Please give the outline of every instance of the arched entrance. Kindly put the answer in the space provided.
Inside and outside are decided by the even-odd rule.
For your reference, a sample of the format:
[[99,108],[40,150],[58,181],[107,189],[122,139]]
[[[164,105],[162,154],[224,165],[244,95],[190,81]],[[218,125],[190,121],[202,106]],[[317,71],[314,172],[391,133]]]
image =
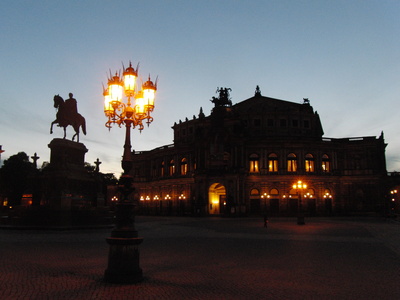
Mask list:
[[209,191],[209,204],[208,208],[209,210],[209,214],[219,214],[223,212],[224,208],[226,205],[226,191],[225,186],[219,183],[215,183],[210,186]]

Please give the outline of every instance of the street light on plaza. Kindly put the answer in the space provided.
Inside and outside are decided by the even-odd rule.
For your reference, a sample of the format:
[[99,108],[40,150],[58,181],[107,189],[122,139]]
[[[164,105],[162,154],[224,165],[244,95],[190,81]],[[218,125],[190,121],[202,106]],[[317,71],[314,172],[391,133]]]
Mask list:
[[134,225],[134,210],[135,204],[129,199],[129,195],[135,190],[132,185],[133,179],[130,173],[132,166],[131,139],[131,128],[138,128],[140,131],[144,129],[143,120],[149,125],[153,120],[151,113],[154,108],[155,95],[157,88],[157,80],[154,85],[149,76],[147,81],[141,85],[141,89],[136,89],[136,82],[138,74],[138,65],[135,71],[130,61],[128,69],[123,66],[123,73],[122,77],[116,71],[115,75],[109,74],[107,89],[103,87],[104,103],[104,113],[108,119],[104,126],[111,129],[113,124],[124,125],[126,129],[124,149],[122,161],[123,174],[119,181],[119,185],[122,196],[116,205],[116,225],[107,241],[110,246],[108,261],[108,267],[105,271],[105,281],[116,283],[134,283],[143,280],[142,270],[139,265],[139,246],[142,242],[144,238],[139,237]]
[[293,189],[296,189],[298,196],[298,205],[297,220],[297,224],[299,225],[303,225],[305,224],[304,215],[302,207],[302,190],[306,189],[307,187],[306,183],[305,185],[300,179],[298,182],[293,185]]
[[261,195],[261,197],[264,201],[264,213],[268,212],[267,211],[267,199],[271,198],[270,197],[270,195],[266,193],[265,193]]
[[391,195],[390,208],[390,212],[389,212],[391,215],[395,213],[396,213],[396,203],[397,193],[398,193],[397,189],[395,189],[390,191]]

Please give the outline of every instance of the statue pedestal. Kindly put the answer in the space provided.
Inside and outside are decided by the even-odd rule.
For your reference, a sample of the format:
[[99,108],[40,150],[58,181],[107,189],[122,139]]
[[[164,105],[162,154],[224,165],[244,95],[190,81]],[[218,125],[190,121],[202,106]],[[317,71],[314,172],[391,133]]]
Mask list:
[[85,155],[88,150],[84,144],[63,139],[57,138],[52,140],[48,146],[51,150],[50,162],[50,166],[54,169],[62,170],[69,169],[69,170],[74,169],[75,171],[84,170],[84,159]]
[[50,163],[43,173],[43,195],[41,204],[55,209],[66,210],[73,208],[88,208],[93,206],[97,196],[97,192],[95,180],[84,168],[84,155],[88,151],[84,144],[63,139],[53,139],[48,146],[51,150]]

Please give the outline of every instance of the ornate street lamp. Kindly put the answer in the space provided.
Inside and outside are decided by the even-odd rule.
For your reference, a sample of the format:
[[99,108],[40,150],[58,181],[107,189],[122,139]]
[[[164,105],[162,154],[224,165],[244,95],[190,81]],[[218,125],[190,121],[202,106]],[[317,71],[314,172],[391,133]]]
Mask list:
[[304,214],[302,207],[302,190],[306,189],[307,187],[306,183],[305,185],[300,179],[298,182],[293,185],[293,189],[295,189],[297,190],[298,198],[298,203],[297,220],[297,224],[300,225],[305,225]]
[[110,130],[113,124],[117,124],[118,126],[125,125],[126,131],[124,149],[122,161],[122,167],[124,171],[119,181],[119,186],[122,196],[116,205],[116,225],[107,241],[110,246],[108,261],[108,267],[105,271],[105,281],[115,283],[132,283],[139,282],[143,279],[142,270],[139,265],[139,246],[142,242],[144,238],[139,237],[134,225],[134,210],[135,204],[129,199],[129,195],[134,191],[132,184],[134,179],[130,174],[132,167],[131,138],[130,135],[132,126],[134,128],[138,127],[140,131],[144,129],[143,120],[149,125],[153,120],[151,113],[154,108],[155,95],[157,88],[157,80],[155,84],[151,81],[150,76],[146,82],[142,84],[141,89],[136,89],[136,83],[138,72],[138,65],[135,71],[130,61],[128,69],[123,66],[123,73],[122,77],[116,72],[114,76],[110,73],[107,89],[103,87],[104,103],[104,113],[108,119],[105,125]]

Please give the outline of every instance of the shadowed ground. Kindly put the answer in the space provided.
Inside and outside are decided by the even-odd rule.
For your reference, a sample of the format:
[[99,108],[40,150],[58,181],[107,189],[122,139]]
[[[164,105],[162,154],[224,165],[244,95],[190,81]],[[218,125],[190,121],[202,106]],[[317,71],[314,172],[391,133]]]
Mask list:
[[105,241],[111,230],[104,229],[57,231],[21,230],[0,230],[0,299],[246,299],[400,299],[400,223],[378,219],[322,218],[306,219],[306,226],[298,226],[295,219],[270,219],[267,230],[263,226],[263,220],[252,218],[235,219],[217,218],[193,218],[137,217],[137,228],[144,241],[141,247],[141,265],[145,278],[144,282],[134,285],[105,284],[102,279],[107,263],[108,246]]

